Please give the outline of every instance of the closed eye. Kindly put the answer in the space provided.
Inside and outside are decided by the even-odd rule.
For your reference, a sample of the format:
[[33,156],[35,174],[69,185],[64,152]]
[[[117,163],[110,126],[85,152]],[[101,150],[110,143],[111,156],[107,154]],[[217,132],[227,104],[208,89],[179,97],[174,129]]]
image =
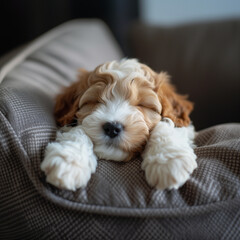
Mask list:
[[162,107],[159,101],[157,94],[150,89],[145,89],[145,91],[143,91],[139,94],[140,98],[138,100],[138,106],[146,108],[156,112],[156,113],[161,114]]
[[158,108],[154,105],[152,105],[140,104],[142,103],[138,104],[138,107],[144,108],[150,110],[154,111],[155,112],[160,114],[160,112]]
[[99,104],[100,102],[96,100],[96,101],[83,102],[80,106],[79,109],[81,109],[88,106],[93,106]]

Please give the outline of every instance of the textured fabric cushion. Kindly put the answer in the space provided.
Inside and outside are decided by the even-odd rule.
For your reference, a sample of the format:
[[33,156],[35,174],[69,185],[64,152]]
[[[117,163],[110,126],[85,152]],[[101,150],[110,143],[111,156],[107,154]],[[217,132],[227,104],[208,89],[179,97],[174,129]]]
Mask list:
[[47,33],[33,42],[10,61],[3,66],[0,71],[0,83],[4,84],[7,83],[7,86],[13,86],[16,88],[32,88],[45,93],[47,96],[52,98],[62,85],[69,85],[72,81],[76,80],[76,76],[78,72],[78,68],[84,68],[88,70],[91,70],[104,62],[114,59],[120,59],[122,55],[121,51],[107,28],[102,22],[95,20],[76,20],[64,24]]
[[191,116],[195,126],[198,130],[218,124],[230,122],[240,122],[240,80],[240,73],[239,69],[240,63],[240,19],[226,21],[198,23],[173,27],[150,26],[141,24],[137,24],[132,28],[131,35],[132,45],[134,56],[147,64],[157,71],[167,71],[172,77],[172,81],[181,93],[188,94],[190,98],[195,104],[195,108]]
[[[240,214],[240,124],[229,124],[216,126],[199,132],[196,142],[198,146],[195,151],[198,157],[197,161],[199,166],[194,172],[190,180],[179,190],[165,191],[156,190],[149,187],[145,181],[144,172],[140,169],[141,159],[137,158],[127,163],[122,163],[100,160],[96,172],[85,189],[80,189],[75,192],[60,190],[46,183],[45,178],[39,167],[44,155],[44,150],[48,142],[55,139],[56,127],[52,112],[53,100],[53,91],[57,92],[60,86],[74,80],[75,67],[83,67],[83,63],[70,57],[71,53],[81,59],[82,51],[71,51],[73,45],[80,41],[83,31],[86,38],[89,31],[94,29],[107,34],[105,27],[100,22],[86,23],[87,27],[85,33],[81,27],[82,23],[78,22],[67,35],[61,35],[54,39],[47,41],[41,48],[34,51],[24,60],[7,73],[0,88],[0,148],[1,160],[0,189],[1,193],[0,202],[0,230],[5,239],[14,238],[25,239],[174,239],[180,236],[184,239],[202,239],[213,238],[233,239],[240,236],[239,222]],[[71,44],[63,44],[55,52],[54,47],[66,38],[72,39]],[[108,47],[112,46],[112,58],[120,58],[120,53],[114,51],[113,43],[108,39]],[[93,64],[95,58],[90,55],[85,60]],[[100,41],[100,32],[96,44]],[[98,53],[103,48],[100,44]],[[107,60],[103,54],[102,61]]]

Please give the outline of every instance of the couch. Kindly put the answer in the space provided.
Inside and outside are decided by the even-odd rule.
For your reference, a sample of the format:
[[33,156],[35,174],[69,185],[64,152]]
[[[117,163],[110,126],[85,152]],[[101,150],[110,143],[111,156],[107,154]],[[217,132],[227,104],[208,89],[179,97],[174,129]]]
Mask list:
[[[164,191],[153,189],[147,185],[141,166],[141,158],[136,158],[127,163],[118,163],[110,161],[100,160],[97,169],[86,188],[81,188],[74,192],[56,188],[45,181],[45,175],[40,169],[40,164],[43,160],[45,147],[50,141],[54,141],[57,128],[53,115],[54,98],[61,88],[68,85],[75,80],[78,68],[94,69],[98,64],[110,60],[123,58],[121,50],[104,23],[98,20],[73,20],[54,29],[7,57],[2,62],[0,77],[0,194],[0,236],[4,239],[240,239],[240,137],[239,110],[239,20],[216,23],[207,23],[169,28],[154,27],[137,24],[133,26],[129,36],[132,47],[132,56],[148,64],[156,70],[167,70],[172,76],[173,83],[184,93],[189,93],[191,99],[196,102],[195,116],[193,112],[193,121],[199,130],[196,140],[196,153],[198,166],[187,183],[178,190]],[[218,29],[226,34],[231,33],[233,38],[221,39]],[[225,124],[211,126],[212,122]]]

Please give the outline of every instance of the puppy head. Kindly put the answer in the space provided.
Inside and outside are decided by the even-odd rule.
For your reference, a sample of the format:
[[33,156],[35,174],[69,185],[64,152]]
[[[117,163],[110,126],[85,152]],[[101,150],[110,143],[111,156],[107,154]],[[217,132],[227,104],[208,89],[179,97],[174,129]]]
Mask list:
[[186,126],[190,123],[189,115],[192,109],[192,103],[186,100],[186,97],[177,94],[174,88],[169,82],[169,76],[165,73],[157,74],[144,64],[141,64],[134,59],[129,60],[114,61],[98,66],[93,72],[82,71],[78,81],[65,89],[56,99],[55,116],[57,121],[60,126],[70,124],[75,120],[82,125],[86,133],[92,140],[94,144],[94,150],[97,156],[101,158],[119,161],[126,161],[130,159],[137,153],[142,151],[151,131],[158,122],[164,117],[171,118],[175,123],[177,127]]

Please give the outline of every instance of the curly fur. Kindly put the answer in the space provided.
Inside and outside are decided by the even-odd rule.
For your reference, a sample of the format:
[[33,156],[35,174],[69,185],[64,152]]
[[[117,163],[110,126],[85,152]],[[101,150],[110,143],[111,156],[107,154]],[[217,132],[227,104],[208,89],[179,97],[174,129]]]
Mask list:
[[[175,89],[170,83],[170,77],[164,72],[157,73],[145,65],[140,63],[135,59],[124,59],[106,63],[99,66],[92,72],[81,70],[79,80],[63,90],[56,98],[55,115],[57,122],[60,126],[71,125],[77,119],[78,126],[57,134],[57,142],[48,145],[41,168],[47,175],[47,181],[58,187],[73,190],[86,185],[96,168],[96,158],[117,161],[128,161],[137,154],[142,153],[143,159],[142,168],[146,174],[146,180],[151,186],[161,189],[170,189],[179,187],[185,182],[196,167],[196,157],[190,143],[194,135],[194,128],[189,126],[190,120],[189,115],[193,108],[193,104],[184,96],[177,93]],[[117,123],[122,127],[117,137],[112,137],[104,132],[103,125],[109,123]],[[164,118],[168,118],[167,122],[160,121]]]

